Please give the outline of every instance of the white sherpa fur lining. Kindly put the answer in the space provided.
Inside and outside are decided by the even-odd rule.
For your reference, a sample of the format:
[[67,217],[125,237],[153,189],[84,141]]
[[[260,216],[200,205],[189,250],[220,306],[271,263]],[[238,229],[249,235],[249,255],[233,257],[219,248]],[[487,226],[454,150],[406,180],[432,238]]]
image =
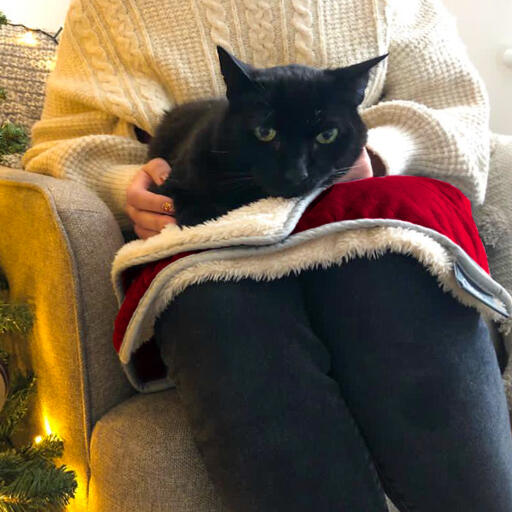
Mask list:
[[[512,300],[506,291],[489,277],[470,257],[448,238],[436,233],[438,237],[443,237],[442,242],[434,240],[432,235],[422,232],[425,228],[411,224],[407,227],[397,226],[385,226],[349,229],[348,222],[359,225],[360,221],[343,221],[293,235],[283,242],[275,245],[262,247],[221,249],[190,256],[177,261],[164,268],[153,281],[142,298],[128,326],[119,355],[123,363],[127,363],[133,351],[152,336],[154,321],[174,297],[188,286],[205,281],[232,280],[251,278],[258,280],[273,280],[308,268],[323,267],[345,262],[356,257],[376,257],[388,251],[412,255],[437,279],[444,290],[448,291],[462,303],[476,308],[487,317],[500,322],[504,318],[459,287],[453,275],[453,265],[456,260],[473,278],[481,273],[485,284],[482,288],[496,297],[496,303],[511,312]],[[388,220],[380,222],[401,222]]]
[[270,245],[286,238],[295,227],[305,209],[322,191],[318,189],[303,198],[266,198],[235,209],[220,217],[195,226],[179,228],[174,224],[166,225],[159,234],[144,240],[136,240],[124,245],[118,252],[113,262],[112,273],[112,280],[119,303],[121,303],[124,296],[121,281],[121,273],[129,267],[158,260],[184,251],[242,245]]
[[487,318],[501,323],[503,332],[510,330],[510,322],[460,287],[454,276],[454,265],[458,265],[480,289],[492,296],[495,304],[512,314],[512,299],[506,290],[489,276],[463,249],[439,232],[408,222],[390,219],[363,219],[335,222],[290,235],[307,206],[322,191],[318,190],[301,199],[268,198],[232,211],[220,218],[195,226],[181,229],[174,225],[167,225],[160,234],[145,240],[137,240],[126,245],[117,253],[112,270],[112,278],[119,303],[125,298],[120,275],[127,268],[171,256],[189,250],[206,249],[210,250],[182,258],[162,269],[152,282],[141,299],[128,325],[119,354],[122,363],[132,384],[140,391],[155,391],[169,387],[173,383],[167,379],[147,384],[139,381],[130,362],[132,354],[146,341],[152,337],[156,318],[176,296],[190,285],[207,281],[236,280],[247,278],[258,280],[272,280],[310,268],[332,266],[359,257],[376,258],[388,251],[414,256],[438,281],[443,290],[450,293],[463,304],[477,309]]

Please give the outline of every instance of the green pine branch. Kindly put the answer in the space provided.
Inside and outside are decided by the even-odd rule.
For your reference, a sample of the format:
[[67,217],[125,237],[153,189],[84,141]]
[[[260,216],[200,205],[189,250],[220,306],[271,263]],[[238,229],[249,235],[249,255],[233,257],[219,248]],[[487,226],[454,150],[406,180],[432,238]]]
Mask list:
[[32,458],[33,452],[27,451],[20,453],[13,448],[0,453],[0,511],[23,511],[21,512],[60,510],[69,503],[69,499],[74,497],[77,486],[75,472],[67,470],[66,466],[56,467],[50,460],[37,456]]
[[28,401],[35,389],[36,380],[34,374],[25,376],[18,373],[12,385],[6,402],[0,414],[0,439],[6,448],[0,454],[0,512],[62,512],[75,495],[77,486],[76,475],[74,471],[67,470],[66,466],[56,467],[52,460],[63,456],[63,441],[57,436],[53,434],[46,436],[38,443],[32,443],[19,449],[12,446],[9,437],[21,419],[25,416],[28,409]]
[[[69,503],[70,499],[74,497],[77,486],[75,472],[67,470],[66,466],[57,467],[47,460],[39,458],[31,459],[26,459],[18,454],[13,449],[8,452],[0,453],[0,474],[2,478],[0,482],[0,512],[39,512],[62,511]],[[6,470],[5,474],[2,470]]]
[[18,449],[12,446],[9,437],[28,410],[28,401],[35,390],[35,375],[24,376],[18,373],[14,380],[5,404],[0,414],[0,442],[6,448],[0,451],[0,512],[62,512],[75,495],[77,484],[75,472],[69,470],[64,466],[56,467],[52,460],[63,456],[63,442],[57,435],[51,434],[42,438],[39,443],[32,443]]
[[37,457],[48,460],[62,457],[64,445],[62,440],[56,434],[51,434],[44,437],[39,443],[27,445],[19,450],[19,453],[26,458],[37,458]]
[[4,13],[0,11],[0,26],[5,24],[9,21],[8,20]]
[[14,480],[18,474],[28,468],[30,464],[30,461],[26,461],[14,448],[0,452],[0,472],[1,478],[0,483],[4,485],[7,482]]
[[23,152],[28,147],[29,139],[27,132],[23,126],[7,121],[0,125],[0,162],[4,155],[19,153]]
[[0,335],[10,332],[26,333],[31,329],[33,322],[33,315],[31,309],[27,304],[3,302],[2,298],[5,294],[0,293]]
[[[76,475],[74,471],[67,470],[66,466],[57,467],[52,460],[63,456],[63,441],[55,435],[46,436],[38,443],[33,443],[18,449],[12,444],[11,437],[16,428],[28,412],[29,400],[35,391],[36,378],[33,374],[23,375],[19,372],[12,377],[5,403],[0,410],[0,512],[62,512],[75,496],[77,486]],[[10,332],[27,333],[32,326],[33,316],[31,308],[26,304],[8,302],[8,282],[4,273],[0,271],[0,335]],[[0,164],[4,155],[25,151],[29,138],[23,127],[5,121],[0,127]],[[7,369],[9,365],[9,354],[0,348],[0,364]],[[6,100],[6,90],[0,87],[0,101]],[[5,15],[0,11],[0,27],[7,22]]]
[[0,413],[0,442],[5,445],[13,434],[18,424],[25,416],[28,411],[28,402],[35,391],[36,378],[33,374],[23,375],[18,373],[14,378],[5,403]]

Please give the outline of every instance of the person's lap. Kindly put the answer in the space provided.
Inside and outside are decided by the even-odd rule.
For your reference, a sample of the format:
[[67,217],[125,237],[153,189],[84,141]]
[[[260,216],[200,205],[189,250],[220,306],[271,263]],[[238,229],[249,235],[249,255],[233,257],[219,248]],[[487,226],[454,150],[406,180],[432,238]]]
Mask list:
[[340,385],[341,391],[365,438],[389,495],[398,502],[409,503],[412,510],[507,510],[512,508],[512,444],[508,414],[497,358],[486,323],[477,311],[461,304],[441,289],[433,276],[414,258],[397,254],[388,254],[378,260],[358,259],[345,266],[331,268],[320,272],[306,272],[301,276],[306,304],[314,330],[327,346],[332,358],[333,376]]
[[[470,510],[505,511],[512,502],[512,450],[506,408],[495,353],[480,315],[445,293],[414,258],[389,253],[377,260],[361,259],[327,269],[311,270],[273,282],[252,281],[205,283],[188,288],[168,308],[157,323],[157,338],[190,418],[194,435],[212,477],[234,508],[244,506],[245,510],[279,510],[289,504],[292,492],[296,497],[295,510],[330,510],[342,503],[364,510],[384,511],[382,494],[369,453],[376,462],[387,492],[402,509],[451,511],[470,504]],[[291,459],[297,467],[290,475]],[[480,464],[478,472],[470,466]]]
[[258,282],[248,279],[233,283],[209,282],[187,288],[163,314],[156,326],[156,336],[188,415],[194,437],[211,478],[230,509],[243,512],[335,510],[341,501],[351,510],[386,511],[384,495],[364,443],[340,395],[338,384],[329,376],[330,358],[328,351],[311,330],[304,307],[298,281],[291,277],[271,282]]

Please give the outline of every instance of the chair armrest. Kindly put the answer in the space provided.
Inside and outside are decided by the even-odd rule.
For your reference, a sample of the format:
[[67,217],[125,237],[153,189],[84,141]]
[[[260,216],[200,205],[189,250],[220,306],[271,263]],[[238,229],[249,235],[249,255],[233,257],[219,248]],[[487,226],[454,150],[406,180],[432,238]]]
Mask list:
[[483,205],[474,209],[475,220],[477,224],[488,253],[492,276],[512,293],[512,136],[493,135],[491,141],[491,161],[485,201]]
[[[487,252],[491,274],[494,278],[512,294],[512,136],[493,135],[491,141],[491,162],[485,201],[483,205],[475,208],[473,214]],[[512,329],[506,334],[502,335],[504,346],[507,352],[504,356],[506,366],[503,376],[509,407],[512,407],[512,364],[511,360],[512,350]],[[508,321],[504,327],[512,327],[512,321]]]
[[[8,278],[12,299],[32,304],[34,308],[34,326],[27,341],[21,340],[6,349],[15,354],[21,367],[34,369],[37,379],[37,397],[35,406],[27,418],[31,435],[44,432],[44,419],[48,421],[51,429],[65,440],[64,463],[78,472],[79,494],[86,493],[88,478],[89,440],[94,424],[106,411],[135,393],[125,376],[112,345],[112,334],[117,305],[110,279],[111,264],[116,252],[124,242],[119,227],[109,209],[91,190],[73,182],[0,166],[0,265]],[[85,495],[73,501],[85,503]]]

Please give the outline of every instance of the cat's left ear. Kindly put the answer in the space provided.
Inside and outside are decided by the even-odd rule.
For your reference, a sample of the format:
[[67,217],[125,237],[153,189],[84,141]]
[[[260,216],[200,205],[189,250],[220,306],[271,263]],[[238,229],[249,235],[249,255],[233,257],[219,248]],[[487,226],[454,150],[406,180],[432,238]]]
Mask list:
[[217,50],[222,74],[227,88],[226,95],[229,101],[233,99],[233,98],[251,90],[254,89],[254,83],[250,77],[250,71],[253,69],[250,65],[239,60],[221,46],[217,46]]
[[348,92],[351,100],[353,101],[355,105],[359,105],[363,101],[365,92],[369,79],[369,74],[372,68],[388,57],[389,53],[345,68],[330,69],[324,71],[334,77],[337,84],[343,92]]

